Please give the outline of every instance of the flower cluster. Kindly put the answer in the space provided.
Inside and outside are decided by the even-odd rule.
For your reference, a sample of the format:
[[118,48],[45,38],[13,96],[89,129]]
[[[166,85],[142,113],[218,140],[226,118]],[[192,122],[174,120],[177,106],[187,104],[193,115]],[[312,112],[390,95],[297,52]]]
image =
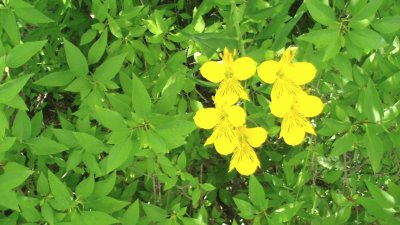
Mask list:
[[261,146],[266,139],[268,134],[266,130],[262,127],[250,128],[246,128],[246,113],[244,109],[236,104],[241,99],[246,100],[250,99],[240,81],[248,79],[256,73],[256,62],[252,59],[248,57],[242,57],[234,60],[235,52],[232,54],[225,48],[223,54],[221,55],[222,61],[218,62],[213,61],[209,61],[202,65],[200,72],[206,79],[212,82],[220,84],[213,99],[215,108],[207,108],[197,111],[194,120],[197,126],[204,129],[214,129],[211,135],[206,141],[205,145],[213,144],[217,152],[222,155],[228,155],[233,153],[230,165],[230,171],[235,168],[240,174],[247,175],[253,174],[258,167],[260,167],[260,162],[253,148]]
[[262,127],[246,128],[246,111],[237,104],[241,100],[249,100],[248,94],[240,82],[248,79],[257,72],[259,76],[264,82],[272,84],[270,109],[273,115],[282,119],[280,135],[288,145],[299,145],[304,139],[306,133],[315,135],[315,130],[307,118],[316,116],[322,112],[323,104],[319,98],[308,94],[304,91],[302,86],[312,80],[316,74],[316,69],[311,63],[303,62],[292,62],[296,52],[297,48],[287,48],[279,62],[270,60],[263,62],[257,69],[257,63],[249,57],[241,57],[234,60],[236,53],[231,54],[226,47],[220,56],[222,60],[218,62],[214,61],[209,61],[203,64],[200,70],[201,75],[211,82],[220,84],[213,99],[215,107],[200,109],[194,117],[195,124],[199,127],[205,129],[213,129],[211,136],[206,140],[205,145],[213,144],[217,152],[222,155],[234,154],[231,159],[229,171],[236,169],[241,175],[252,175],[261,164],[254,149],[261,146],[267,138],[268,132]]
[[271,98],[270,109],[273,115],[282,119],[280,137],[282,137],[287,144],[294,146],[300,144],[304,139],[306,133],[316,135],[313,127],[307,118],[314,117],[320,114],[323,108],[323,103],[318,97],[307,94],[305,90],[301,86],[310,82],[315,76],[317,71],[313,64],[306,62],[292,62],[297,50],[297,47],[289,47],[284,52],[279,62],[271,60],[263,62],[258,68],[258,76],[265,82],[273,85],[271,93]]

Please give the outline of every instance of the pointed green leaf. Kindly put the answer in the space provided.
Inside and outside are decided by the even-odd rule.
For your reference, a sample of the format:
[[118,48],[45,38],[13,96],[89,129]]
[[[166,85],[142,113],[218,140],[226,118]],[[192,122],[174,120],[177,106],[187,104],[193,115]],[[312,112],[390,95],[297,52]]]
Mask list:
[[21,140],[26,140],[30,138],[31,136],[31,123],[30,119],[25,111],[19,110],[14,120],[13,126],[12,129],[12,133],[13,135]]
[[88,55],[88,63],[91,64],[97,63],[100,60],[104,53],[107,46],[108,29],[105,29],[98,40],[93,44],[89,50]]
[[110,215],[106,213],[97,211],[84,211],[80,213],[80,218],[85,224],[90,225],[95,225],[93,224],[100,225],[105,225],[118,224],[121,222]]
[[381,100],[378,92],[373,81],[369,80],[367,87],[365,91],[365,95],[363,99],[362,110],[363,115],[367,116],[366,117],[369,121],[378,122],[382,120],[383,114],[383,108]]
[[69,149],[65,146],[53,140],[43,136],[39,136],[41,137],[34,138],[28,141],[27,143],[29,147],[33,154],[38,155],[47,155],[56,154],[67,150]]
[[140,200],[136,200],[135,202],[131,204],[124,214],[121,223],[122,221],[122,225],[136,225],[138,221],[140,216],[139,201]]
[[19,209],[17,196],[15,192],[16,191],[8,190],[3,190],[1,191],[0,192],[0,206],[5,207],[3,208],[9,209],[20,212],[20,209]]
[[17,163],[13,162],[9,162],[4,166],[4,170],[3,174],[0,175],[0,192],[4,190],[9,190],[17,187],[23,183],[23,182],[34,172],[29,169]]
[[25,63],[33,56],[43,48],[43,46],[47,43],[47,39],[42,41],[38,41],[26,42],[22,44],[20,44],[15,47],[7,54],[6,61],[7,66],[11,67],[12,68],[16,68],[21,66]]
[[251,202],[260,209],[263,209],[265,204],[265,194],[263,186],[259,183],[255,176],[251,175],[253,176],[250,176],[249,187],[249,197]]
[[52,87],[60,87],[65,86],[68,84],[75,78],[74,74],[68,70],[66,71],[61,71],[55,72],[48,74],[40,79],[33,83],[41,86]]
[[7,151],[12,147],[15,142],[16,138],[14,137],[5,137],[1,140],[0,141],[0,153],[6,152]]
[[66,209],[73,207],[74,203],[74,202],[70,193],[67,187],[64,183],[60,181],[58,177],[56,177],[49,169],[48,172],[48,178],[50,190],[54,197],[56,202],[63,208]]
[[126,54],[124,53],[122,54],[110,57],[107,58],[96,70],[93,76],[94,81],[105,83],[110,80],[114,78],[116,74],[120,71],[120,69],[123,64]]
[[334,157],[339,156],[353,149],[353,145],[356,140],[356,137],[350,132],[349,132],[337,139],[336,140],[333,145],[333,148],[330,154],[330,157]]
[[383,144],[382,140],[374,133],[373,132],[369,125],[365,125],[366,129],[366,133],[364,135],[363,139],[367,152],[367,154],[371,163],[373,171],[376,173],[379,171],[380,167],[380,163],[384,153]]
[[348,34],[349,40],[350,38],[351,43],[359,47],[364,50],[370,50],[380,48],[387,46],[385,39],[380,35],[374,31],[366,28],[367,29],[355,29],[351,30]]
[[93,174],[90,174],[87,178],[83,179],[76,187],[76,193],[79,197],[84,199],[88,197],[93,193],[95,184],[95,180]]
[[[13,45],[15,46],[19,44],[20,44],[21,39],[19,29],[16,20],[15,16],[11,9],[4,9],[0,10],[0,27],[3,27],[5,32],[6,32],[10,39]],[[0,54],[1,56],[1,52]]]
[[378,187],[372,183],[366,180],[363,182],[365,182],[367,186],[370,193],[375,201],[378,202],[379,205],[384,208],[391,208],[395,207],[396,203],[394,198],[390,194]]
[[111,149],[107,158],[107,168],[106,173],[108,173],[116,169],[124,163],[128,158],[131,154],[132,150],[132,143],[130,139],[129,137],[129,139],[122,143],[114,145]]
[[122,130],[127,129],[127,125],[125,119],[117,112],[109,109],[97,107],[95,107],[95,113],[96,118],[99,122],[99,123],[108,128],[114,131],[118,131]]
[[326,26],[329,26],[334,24],[337,23],[335,14],[332,8],[324,4],[319,0],[304,0],[305,3],[309,12],[314,20],[318,21],[317,22]]
[[88,74],[88,65],[85,57],[79,49],[73,44],[66,39],[64,39],[64,47],[67,60],[67,62],[72,73],[76,76],[84,76]]
[[20,76],[19,78],[7,81],[7,82],[0,85],[0,96],[2,96],[0,99],[0,103],[5,103],[12,99],[20,92],[31,76],[31,75]]
[[146,88],[140,79],[140,78],[133,74],[132,81],[132,106],[136,113],[137,113],[144,117],[150,113],[151,111],[151,100]]

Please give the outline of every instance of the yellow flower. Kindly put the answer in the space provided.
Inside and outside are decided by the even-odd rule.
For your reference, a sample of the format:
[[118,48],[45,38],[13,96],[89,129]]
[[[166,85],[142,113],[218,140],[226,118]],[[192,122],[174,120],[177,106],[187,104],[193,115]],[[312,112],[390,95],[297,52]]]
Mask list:
[[227,155],[233,152],[238,144],[238,138],[235,129],[237,127],[244,126],[246,119],[246,112],[240,106],[234,105],[228,102],[224,99],[221,99],[215,96],[215,108],[207,108],[198,110],[194,117],[194,121],[197,126],[204,129],[210,129],[214,128],[213,132],[209,138],[206,141],[205,145],[214,144],[215,147],[218,153],[222,155]]
[[297,62],[293,63],[291,62],[293,59],[297,50],[297,47],[290,47],[285,50],[279,62],[271,60],[266,61],[262,63],[258,68],[258,74],[261,79],[265,82],[270,84],[274,84],[271,93],[271,100],[273,101],[278,99],[282,97],[287,98],[287,96],[292,97],[302,92],[302,89],[298,85],[303,85],[311,81],[315,76],[317,71],[313,64],[305,62]]
[[283,137],[284,141],[288,144],[294,146],[300,144],[304,139],[306,133],[316,135],[314,129],[310,123],[307,118],[317,116],[322,112],[323,106],[322,100],[315,96],[309,95],[303,92],[294,98],[292,98],[287,96],[271,102],[269,107],[274,115],[278,117],[283,118],[282,122],[281,127],[280,137]]
[[239,139],[239,143],[233,152],[233,155],[229,167],[229,171],[236,169],[240,174],[245,175],[250,175],[254,173],[259,166],[260,168],[260,162],[253,148],[254,147],[259,147],[264,143],[267,138],[268,134],[266,130],[261,127],[251,128],[246,128],[245,126],[237,128],[238,137]]
[[221,54],[222,61],[218,62],[214,61],[209,61],[203,64],[200,69],[200,72],[204,78],[214,83],[220,83],[220,87],[217,91],[216,96],[220,95],[223,98],[227,99],[231,102],[235,103],[240,98],[247,100],[249,99],[247,94],[244,88],[241,84],[240,81],[248,79],[255,74],[256,70],[256,62],[249,57],[242,57],[235,60],[233,58],[236,53],[231,54],[227,48],[225,48],[222,55]]

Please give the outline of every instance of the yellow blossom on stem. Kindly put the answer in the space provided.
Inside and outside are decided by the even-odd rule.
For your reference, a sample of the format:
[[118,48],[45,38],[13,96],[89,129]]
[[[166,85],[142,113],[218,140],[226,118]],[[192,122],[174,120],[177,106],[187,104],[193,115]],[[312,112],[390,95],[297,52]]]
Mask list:
[[229,51],[226,47],[221,55],[222,61],[209,61],[203,64],[200,69],[200,72],[203,77],[211,82],[216,83],[220,83],[220,87],[217,91],[216,96],[226,99],[230,102],[236,103],[240,97],[241,98],[247,100],[249,99],[247,94],[245,90],[240,81],[248,79],[255,74],[256,70],[256,62],[249,57],[241,57],[235,60],[233,59],[236,53],[235,50],[233,54],[229,52]]
[[294,98],[292,98],[287,96],[271,102],[269,108],[270,106],[271,113],[280,118],[283,118],[282,122],[281,127],[280,137],[283,137],[284,141],[288,144],[294,146],[300,144],[304,139],[306,133],[316,135],[313,127],[307,118],[317,116],[322,112],[323,106],[322,100],[315,96],[309,95],[303,92]]
[[213,133],[211,135],[206,141],[205,145],[214,144],[215,147],[218,153],[222,155],[227,155],[233,152],[238,144],[238,140],[237,133],[235,130],[236,127],[244,126],[246,119],[246,112],[240,106],[234,105],[230,102],[216,96],[214,99],[215,104],[215,108],[207,108],[198,110],[194,117],[194,121],[197,126],[204,129],[213,129]]
[[256,169],[260,167],[260,162],[253,148],[261,146],[265,141],[267,139],[268,133],[263,127],[249,128],[243,127],[236,128],[239,140],[238,139],[239,143],[233,152],[233,155],[229,167],[229,171],[236,169],[240,174],[245,175],[250,175],[254,173]]
[[280,61],[269,60],[262,63],[260,65],[258,68],[258,76],[265,82],[270,84],[274,84],[271,93],[271,100],[274,101],[282,97],[286,98],[295,96],[301,93],[303,91],[299,85],[303,85],[310,82],[315,76],[317,71],[313,64],[306,62],[297,62],[291,63],[294,57],[298,47],[290,47],[286,49],[281,58]]

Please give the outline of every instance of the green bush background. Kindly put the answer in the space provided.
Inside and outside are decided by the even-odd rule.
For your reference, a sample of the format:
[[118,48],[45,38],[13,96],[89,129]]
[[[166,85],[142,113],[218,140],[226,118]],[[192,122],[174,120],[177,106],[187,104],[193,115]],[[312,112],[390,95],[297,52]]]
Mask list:
[[[399,127],[400,95],[400,5],[398,0],[272,1],[252,0],[32,0],[0,0],[0,69],[2,76],[0,87],[0,224],[84,224],[88,225],[133,224],[400,224],[400,131]],[[220,157],[212,147],[204,147],[203,143],[209,132],[195,128],[192,118],[196,109],[212,105],[211,97],[216,86],[203,80],[198,69],[207,60],[218,60],[218,52],[225,47],[238,49],[241,56],[249,56],[260,62],[276,58],[289,45],[299,46],[297,60],[312,62],[318,69],[317,78],[307,87],[309,91],[321,97],[326,104],[323,114],[312,121],[317,127],[317,136],[308,138],[300,147],[290,147],[278,139],[279,121],[270,114],[268,106],[271,86],[264,84],[255,76],[245,84],[253,101],[245,102],[249,126],[263,126],[271,136],[258,152],[263,167],[253,176],[243,177],[234,172],[228,173],[229,157]]]

